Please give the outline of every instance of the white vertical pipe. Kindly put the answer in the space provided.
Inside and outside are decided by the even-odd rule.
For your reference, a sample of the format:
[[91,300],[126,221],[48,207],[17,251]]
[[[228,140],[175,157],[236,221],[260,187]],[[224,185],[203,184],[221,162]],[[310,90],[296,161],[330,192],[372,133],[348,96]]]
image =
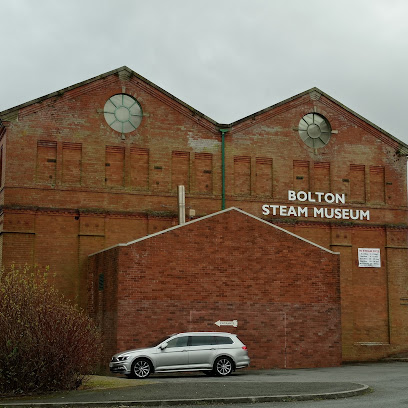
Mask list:
[[179,185],[178,188],[178,205],[179,225],[185,224],[186,220],[185,209],[185,189],[184,185]]

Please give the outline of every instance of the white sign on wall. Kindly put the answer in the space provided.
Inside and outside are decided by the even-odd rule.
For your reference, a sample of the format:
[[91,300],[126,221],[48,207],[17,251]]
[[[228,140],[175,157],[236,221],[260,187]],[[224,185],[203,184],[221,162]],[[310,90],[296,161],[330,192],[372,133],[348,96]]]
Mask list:
[[378,248],[358,248],[358,255],[359,267],[373,267],[377,268],[381,267],[381,262],[380,249]]
[[237,320],[227,321],[223,321],[219,320],[214,324],[218,326],[218,327],[223,326],[231,326],[236,327],[238,326],[238,322]]

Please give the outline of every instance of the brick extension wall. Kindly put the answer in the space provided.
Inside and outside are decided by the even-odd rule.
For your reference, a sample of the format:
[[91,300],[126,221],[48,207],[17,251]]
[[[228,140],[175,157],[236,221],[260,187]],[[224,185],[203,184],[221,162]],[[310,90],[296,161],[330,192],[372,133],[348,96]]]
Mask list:
[[[106,350],[106,361],[117,351],[148,345],[167,334],[185,331],[229,331],[237,334],[248,347],[253,367],[260,368],[280,367],[284,368],[334,366],[341,363],[340,281],[339,256],[235,209],[230,209],[183,226],[174,228],[139,241],[100,252],[89,258],[91,301],[94,316],[103,328]],[[231,326],[218,328],[214,323],[219,320],[235,320],[239,320],[237,329]],[[104,280],[104,289],[97,288],[101,274]]]

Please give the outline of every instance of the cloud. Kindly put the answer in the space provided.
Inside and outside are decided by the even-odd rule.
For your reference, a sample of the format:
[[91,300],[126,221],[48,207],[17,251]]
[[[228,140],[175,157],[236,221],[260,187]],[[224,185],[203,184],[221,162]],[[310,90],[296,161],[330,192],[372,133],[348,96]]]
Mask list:
[[120,0],[112,1],[72,0],[65,2],[50,0],[0,0],[4,17],[0,29],[0,35],[3,40],[0,91],[0,111],[125,65],[219,122],[231,122],[279,102],[314,86],[318,87],[382,128],[408,143],[404,127],[404,107],[408,84],[406,79],[408,30],[405,17],[408,13],[408,4],[404,1],[361,0],[330,2],[323,0],[216,0],[196,1],[184,0],[162,1]]

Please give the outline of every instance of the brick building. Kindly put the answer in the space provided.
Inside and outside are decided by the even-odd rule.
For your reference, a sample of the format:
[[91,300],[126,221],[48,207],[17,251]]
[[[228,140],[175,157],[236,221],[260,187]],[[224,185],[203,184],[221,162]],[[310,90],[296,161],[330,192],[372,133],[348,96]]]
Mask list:
[[[15,262],[49,266],[56,273],[55,284],[84,307],[91,298],[91,312],[100,317],[101,309],[95,299],[105,295],[88,290],[88,255],[121,243],[133,241],[175,226],[178,222],[177,185],[184,185],[186,190],[186,210],[188,220],[197,220],[226,208],[235,207],[340,255],[341,328],[343,361],[374,359],[408,348],[407,197],[406,157],[408,146],[316,88],[309,90],[231,124],[219,124],[129,69],[123,67],[0,113],[0,202],[2,206],[0,248],[3,266]],[[313,287],[300,278],[301,286],[280,273],[281,288],[288,287],[288,299],[296,293],[313,305]],[[242,286],[247,286],[256,274],[253,268],[241,275]],[[335,364],[332,360],[312,362],[305,357],[301,366]],[[191,282],[180,275],[176,280],[187,289]],[[304,241],[294,240],[292,251],[300,251]],[[90,269],[89,277],[100,275],[100,265]],[[231,305],[245,304],[245,300],[237,295]],[[239,325],[236,332],[250,336],[245,326]],[[321,276],[322,264],[316,262],[316,276]],[[276,271],[272,261],[267,269],[272,276]],[[199,222],[179,228],[201,228]],[[271,244],[284,250],[278,238]],[[282,361],[273,360],[267,364],[283,366]],[[110,291],[106,272],[104,291]],[[215,310],[209,310],[209,318],[216,315]],[[219,261],[208,258],[209,266]],[[250,310],[261,310],[252,304]]]
[[[102,251],[90,257],[89,268],[93,283],[92,309],[105,336],[104,341],[108,358],[113,351],[126,349],[133,344],[151,344],[167,331],[213,331],[218,320],[237,322],[237,327],[227,326],[228,331],[235,332],[248,347],[252,359],[251,365],[259,368],[272,367],[307,367],[337,365],[341,363],[340,282],[339,255],[240,210],[231,208],[143,238]],[[106,281],[106,289],[98,291],[101,277]]]

